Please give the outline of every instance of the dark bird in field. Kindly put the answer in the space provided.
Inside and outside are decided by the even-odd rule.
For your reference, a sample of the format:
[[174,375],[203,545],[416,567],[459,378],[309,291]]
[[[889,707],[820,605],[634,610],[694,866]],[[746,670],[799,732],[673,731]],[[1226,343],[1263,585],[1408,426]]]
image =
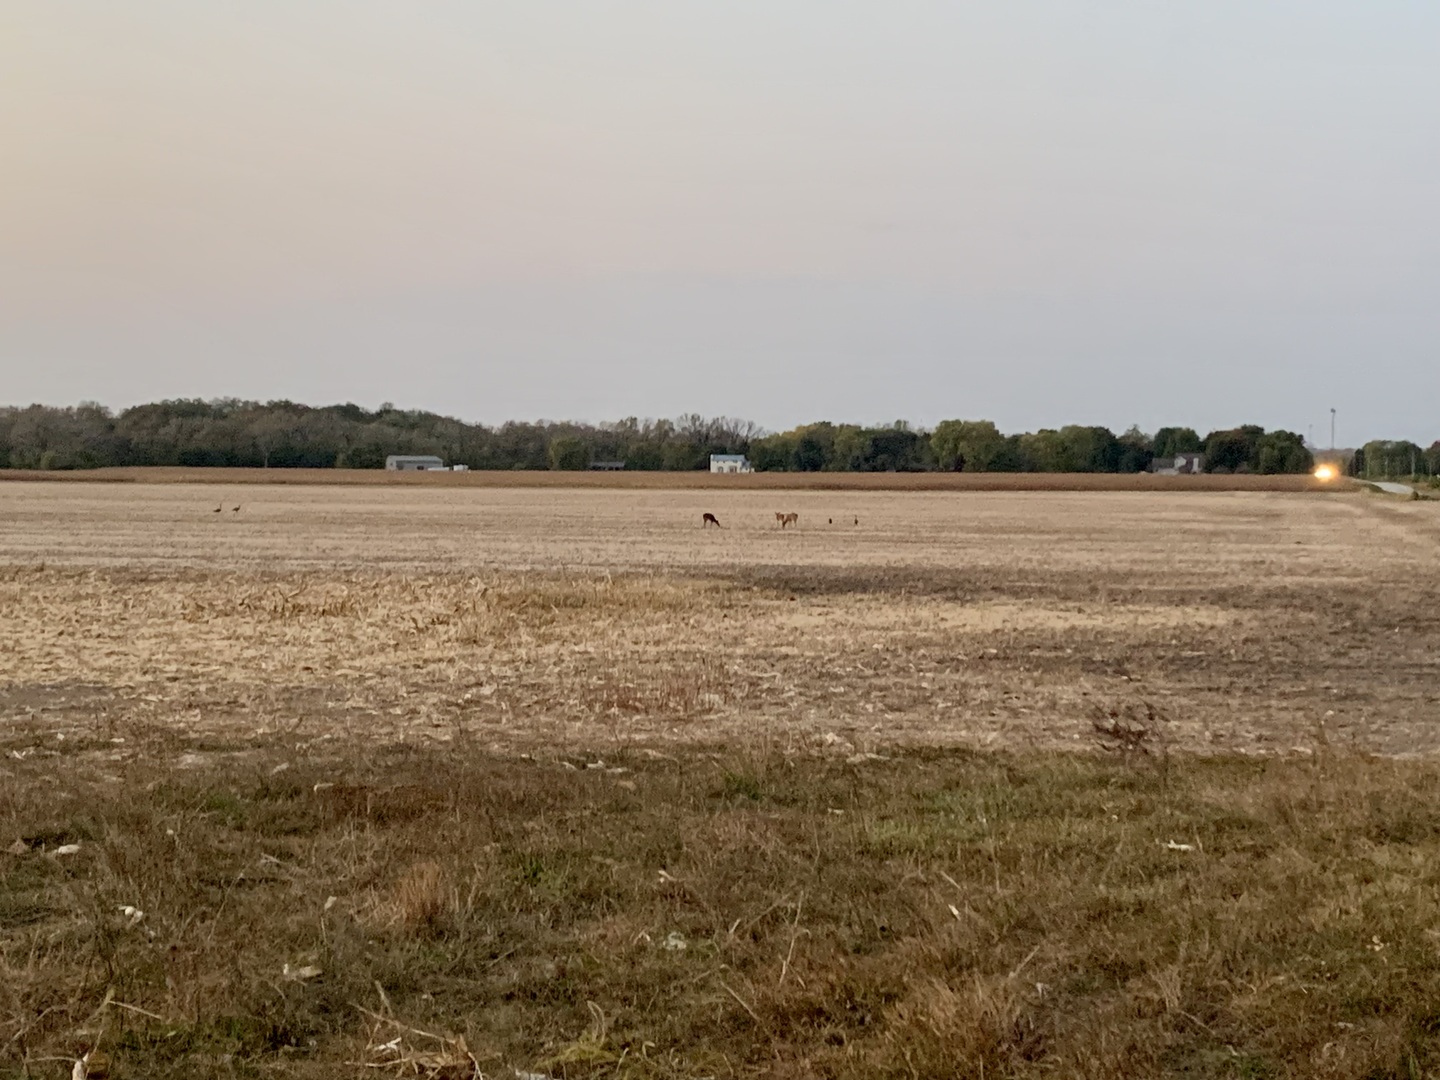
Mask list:
[[232,513],[238,513],[241,508],[238,504],[237,506],[232,507]]
[[859,521],[858,516],[854,518],[854,523],[857,527],[859,523]]
[[223,506],[219,506],[212,511],[214,513],[221,513],[223,509]]
[[833,518],[829,518],[831,519],[827,519],[829,524],[833,525]]

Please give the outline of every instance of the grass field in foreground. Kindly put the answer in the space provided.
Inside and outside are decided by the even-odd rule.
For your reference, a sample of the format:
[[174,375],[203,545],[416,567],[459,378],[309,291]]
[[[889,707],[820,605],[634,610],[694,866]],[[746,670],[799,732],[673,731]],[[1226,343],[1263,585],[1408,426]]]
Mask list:
[[1290,492],[1343,490],[1354,486],[1348,481],[1324,483],[1309,475],[1228,475],[1168,476],[1149,474],[1055,473],[793,473],[771,472],[718,476],[707,472],[581,472],[532,470],[404,473],[380,470],[138,467],[69,471],[0,470],[0,481],[57,481],[90,483],[279,484],[350,486],[395,485],[484,488],[584,488],[666,490],[681,489],[714,489],[732,491],[798,490],[833,491],[1149,491],[1257,491]]
[[1306,760],[914,751],[835,758],[787,755],[772,747],[570,759],[389,747],[335,759],[283,740],[213,747],[201,761],[164,742],[122,761],[105,731],[88,740],[7,734],[0,800],[0,1076],[67,1077],[80,1054],[117,1077],[295,1076],[570,1077],[1418,1077],[1440,1075],[1440,766],[1332,754],[1323,744]]

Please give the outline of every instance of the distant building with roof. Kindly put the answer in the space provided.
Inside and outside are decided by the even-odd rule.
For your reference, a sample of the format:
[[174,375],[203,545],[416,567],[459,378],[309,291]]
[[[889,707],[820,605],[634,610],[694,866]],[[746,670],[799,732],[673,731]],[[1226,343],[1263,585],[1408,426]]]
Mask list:
[[1161,475],[1188,475],[1204,473],[1205,457],[1203,453],[1178,453],[1170,457],[1158,457],[1153,460],[1150,467],[1150,472]]
[[749,473],[753,471],[751,464],[746,456],[741,454],[711,454],[710,459],[710,473]]
[[394,471],[446,471],[445,462],[440,457],[427,455],[391,455],[386,458],[385,470]]

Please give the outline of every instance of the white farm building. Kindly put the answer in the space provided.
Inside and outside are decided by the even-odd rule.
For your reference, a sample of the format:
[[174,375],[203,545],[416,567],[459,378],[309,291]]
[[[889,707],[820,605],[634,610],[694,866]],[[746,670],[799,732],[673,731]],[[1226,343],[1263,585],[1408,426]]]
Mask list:
[[446,467],[443,460],[437,456],[419,455],[391,455],[386,458],[385,468],[390,471],[445,471]]
[[733,454],[711,454],[710,459],[710,472],[715,473],[749,473],[753,471],[750,463],[745,455]]

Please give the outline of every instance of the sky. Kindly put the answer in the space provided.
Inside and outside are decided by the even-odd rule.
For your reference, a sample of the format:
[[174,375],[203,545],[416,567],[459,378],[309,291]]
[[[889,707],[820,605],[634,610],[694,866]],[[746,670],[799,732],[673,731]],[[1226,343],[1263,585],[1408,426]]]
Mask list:
[[1440,7],[1431,0],[888,0],[422,0],[67,0],[0,3],[0,404],[101,402],[116,408],[159,398],[227,396],[432,409],[473,421],[736,415],[778,430],[816,419],[864,422],[990,417],[1006,431],[1083,424],[1288,427],[1327,445],[1333,407],[1341,445],[1382,437],[1440,440]]

